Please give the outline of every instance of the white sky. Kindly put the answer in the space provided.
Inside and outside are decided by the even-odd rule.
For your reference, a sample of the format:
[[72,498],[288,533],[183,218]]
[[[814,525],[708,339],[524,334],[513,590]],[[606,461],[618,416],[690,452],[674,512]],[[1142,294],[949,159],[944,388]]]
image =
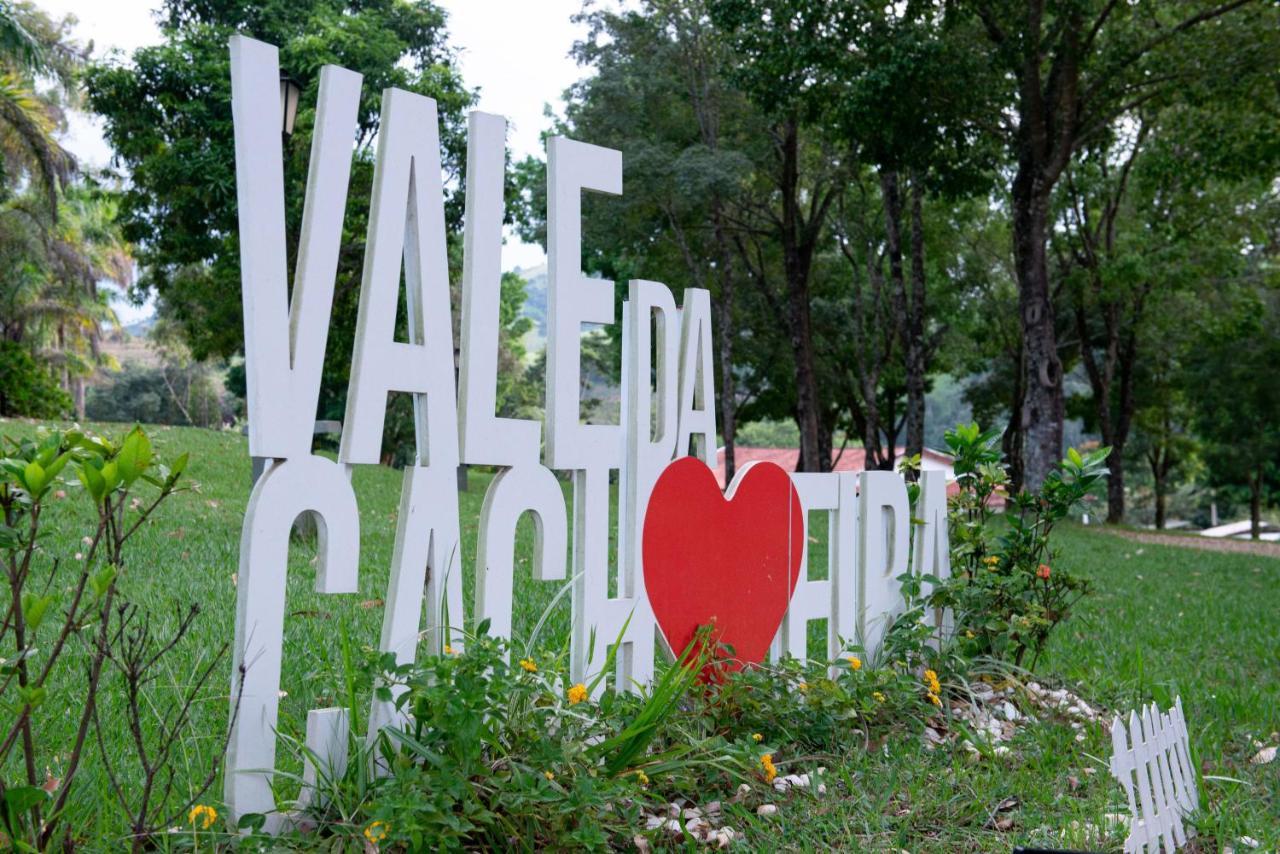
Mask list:
[[[580,0],[437,0],[449,13],[450,42],[461,50],[461,68],[466,85],[481,89],[477,109],[506,116],[510,123],[509,144],[516,159],[532,154],[543,155],[539,135],[549,122],[544,115],[545,104],[559,106],[561,93],[584,73],[567,54],[573,44],[586,30],[569,19],[583,7]],[[35,0],[53,16],[72,14],[80,21],[75,31],[80,41],[93,41],[95,56],[118,48],[130,54],[137,47],[160,42],[160,34],[151,15],[160,0]],[[85,114],[73,115],[64,143],[87,166],[106,166],[112,152],[102,137],[100,123]],[[539,246],[523,244],[511,235],[503,251],[503,269],[534,266],[546,260]],[[140,310],[120,303],[116,310],[126,324],[151,312],[148,306]]]

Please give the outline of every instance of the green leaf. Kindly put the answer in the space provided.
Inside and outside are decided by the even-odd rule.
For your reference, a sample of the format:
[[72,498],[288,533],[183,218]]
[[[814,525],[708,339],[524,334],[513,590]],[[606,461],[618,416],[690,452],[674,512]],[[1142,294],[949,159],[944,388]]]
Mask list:
[[106,594],[116,577],[116,570],[114,566],[110,565],[104,567],[90,577],[89,581],[90,587],[95,596],[100,598]]
[[96,503],[102,500],[106,492],[106,483],[101,473],[94,466],[91,461],[85,461],[78,467],[78,477]]
[[117,462],[114,459],[105,463],[102,468],[100,473],[104,480],[105,484],[104,494],[113,492],[121,483],[121,476]]
[[34,807],[47,801],[49,796],[43,789],[33,786],[15,786],[6,789],[4,795],[4,805],[6,813],[13,818],[30,811]]
[[22,482],[27,492],[34,498],[38,498],[43,492],[47,483],[46,473],[43,467],[33,459],[25,465],[23,472]]
[[55,595],[38,596],[33,593],[25,593],[22,597],[22,610],[24,619],[29,629],[34,630],[38,629],[48,609],[55,601]]
[[246,813],[239,818],[237,825],[237,829],[242,830],[261,831],[265,825],[266,821],[266,815],[258,813]]
[[43,686],[35,685],[30,685],[18,687],[18,694],[21,701],[26,705],[34,709],[40,706],[46,698],[47,692]]

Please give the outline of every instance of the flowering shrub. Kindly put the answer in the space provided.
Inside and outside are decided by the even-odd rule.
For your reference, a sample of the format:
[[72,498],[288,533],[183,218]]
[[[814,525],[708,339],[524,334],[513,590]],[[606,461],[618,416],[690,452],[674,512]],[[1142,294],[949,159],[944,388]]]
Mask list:
[[678,797],[697,804],[730,797],[740,784],[765,785],[796,770],[797,757],[857,748],[893,729],[916,726],[937,712],[940,683],[921,683],[918,657],[895,648],[892,666],[872,667],[855,653],[828,663],[781,662],[721,673],[718,679],[700,678],[712,654],[704,634],[641,695],[599,690],[599,679],[571,684],[561,655],[510,652],[511,644],[480,633],[462,649],[398,667],[390,655],[370,651],[368,663],[351,676],[352,695],[369,691],[394,702],[404,722],[383,732],[372,748],[363,747],[364,725],[352,720],[353,759],[340,779],[321,778],[309,818],[314,829],[296,841],[313,846],[319,836],[389,848],[566,848],[629,845],[648,814],[661,813]]
[[[758,776],[761,755],[768,751],[746,732],[718,734],[686,715],[704,660],[690,655],[666,669],[642,695],[597,690],[600,682],[569,683],[562,658],[524,652],[513,665],[509,642],[489,637],[482,628],[463,650],[423,658],[418,664],[397,666],[391,655],[374,653],[353,683],[353,692],[372,690],[384,700],[393,700],[405,723],[384,730],[371,749],[359,749],[341,779],[322,779],[312,816],[321,835],[416,850],[426,848],[481,848],[600,847],[630,839],[644,825],[643,808],[658,808],[681,791],[691,795],[706,786],[731,787]],[[363,742],[362,724],[352,721],[352,744]]]
[[1022,665],[1029,651],[1033,668],[1053,629],[1069,616],[1074,605],[1088,592],[1088,584],[1062,567],[1049,541],[1054,527],[1106,476],[1105,461],[1110,449],[1104,447],[1083,455],[1072,449],[1047,478],[1039,491],[1025,491],[1007,498],[1006,512],[996,517],[992,501],[1008,487],[1007,473],[1000,463],[999,431],[980,431],[976,424],[958,426],[945,434],[960,491],[950,502],[951,578],[934,588],[929,598],[932,606],[953,609],[960,653],[969,656],[990,655]]

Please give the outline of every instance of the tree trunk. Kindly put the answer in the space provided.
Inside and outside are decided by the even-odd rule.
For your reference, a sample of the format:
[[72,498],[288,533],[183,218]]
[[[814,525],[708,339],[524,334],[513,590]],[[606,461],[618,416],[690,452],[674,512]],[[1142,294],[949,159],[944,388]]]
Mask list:
[[1251,538],[1255,540],[1260,540],[1261,517],[1260,519],[1262,483],[1262,467],[1255,467],[1250,476],[1250,506]]
[[73,379],[74,395],[74,405],[78,421],[84,422],[86,416],[85,412],[86,406],[86,380],[82,377],[77,377]]
[[724,460],[725,484],[731,482],[736,470],[735,452],[736,436],[736,391],[732,366],[733,324],[733,292],[732,255],[718,209],[714,218],[715,238],[719,255],[720,291],[716,307],[716,331],[720,381],[719,394],[721,432],[724,444]]
[[1024,393],[1024,365],[1023,350],[1020,341],[1014,359],[1016,363],[1013,375],[1013,386],[1009,406],[1009,420],[1002,438],[1002,451],[1009,478],[1008,488],[1011,495],[1021,491],[1023,481],[1023,443],[1022,416]]
[[1124,468],[1122,460],[1122,448],[1117,446],[1113,448],[1107,459],[1108,475],[1107,491],[1108,509],[1106,520],[1107,524],[1118,524],[1123,521],[1125,500],[1124,493]]
[[1155,507],[1155,529],[1164,530],[1166,526],[1166,506],[1167,502],[1166,491],[1167,467],[1163,464],[1168,452],[1162,454],[1158,449],[1150,458],[1154,485]]
[[791,348],[795,364],[797,421],[800,434],[800,470],[818,472],[829,468],[829,459],[823,462],[820,450],[819,404],[812,336],[809,286],[808,278],[811,247],[802,244],[799,235],[801,224],[799,189],[799,144],[797,120],[791,119],[783,124],[781,144],[782,244]]
[[922,214],[923,186],[917,175],[913,177],[911,191],[912,218],[910,255],[911,259],[911,296],[908,306],[906,333],[904,347],[907,402],[905,452],[908,457],[922,454],[924,447],[926,374],[927,369],[925,335],[925,297],[924,240]]
[[1032,176],[1034,169],[1022,164],[1015,179],[1012,192],[1015,260],[1019,289],[1019,310],[1024,352],[1024,398],[1022,410],[1022,429],[1024,436],[1024,488],[1038,490],[1056,462],[1061,459],[1065,405],[1062,378],[1062,366],[1058,353],[1054,315],[1046,255],[1049,188]]

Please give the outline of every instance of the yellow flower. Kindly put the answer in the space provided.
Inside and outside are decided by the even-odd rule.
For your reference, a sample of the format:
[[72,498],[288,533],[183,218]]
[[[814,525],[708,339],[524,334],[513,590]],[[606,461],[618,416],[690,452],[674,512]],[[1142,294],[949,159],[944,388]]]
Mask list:
[[636,778],[639,784],[643,787],[648,786],[650,781],[647,775],[642,771],[637,770],[636,774]]
[[809,691],[809,686],[807,682],[801,682],[798,684],[798,688],[802,693]]
[[885,696],[882,692],[876,691],[873,694],[873,698],[878,702],[884,703],[886,699]]
[[754,733],[751,738],[757,743],[763,742],[763,735],[759,733]]
[[578,683],[569,688],[567,694],[567,698],[570,705],[574,705],[587,699],[588,693],[584,684]]
[[927,669],[924,673],[923,679],[930,694],[940,694],[941,688],[936,672],[931,669]]
[[192,807],[189,813],[189,823],[194,827],[199,823],[200,829],[207,829],[213,825],[217,818],[218,814],[215,808],[205,805],[197,805]]
[[983,562],[990,567],[993,567],[999,564],[1000,559],[997,555],[991,555],[984,558]]
[[777,771],[772,760],[772,754],[764,754],[760,760],[763,770],[766,783],[772,782],[777,777]]
[[524,658],[519,663],[520,667],[527,672],[532,673],[536,673],[538,669],[536,664],[531,658]]
[[939,707],[942,705],[939,695],[930,691],[927,696],[930,702],[934,705]]
[[847,660],[852,670],[857,671],[862,668],[862,663],[861,659],[855,656],[849,656]]
[[450,644],[445,644],[443,648],[444,653],[448,655],[457,655],[456,651]]
[[965,635],[967,639],[972,639],[976,637],[972,630],[966,630]]
[[363,832],[366,839],[371,843],[375,843],[379,842],[387,837],[389,830],[389,825],[380,820],[373,822],[365,828]]
[[549,770],[546,771],[544,771],[544,776],[548,781],[552,781],[556,778],[553,772]]

